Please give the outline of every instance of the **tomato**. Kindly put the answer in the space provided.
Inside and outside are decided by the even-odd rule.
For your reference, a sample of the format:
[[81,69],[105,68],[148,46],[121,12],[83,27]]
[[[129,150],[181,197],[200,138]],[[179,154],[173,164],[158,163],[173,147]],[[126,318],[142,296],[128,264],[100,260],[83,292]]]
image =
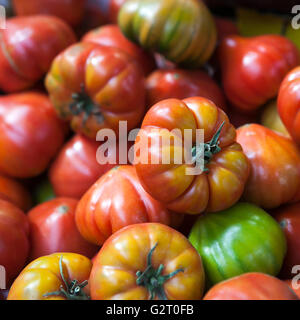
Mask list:
[[146,223],[133,225],[124,228],[110,237],[103,246],[95,259],[92,270],[90,280],[91,296],[92,300],[113,300],[117,299],[124,300],[150,300],[154,299],[165,300],[198,300],[202,297],[204,286],[204,273],[201,258],[196,251],[185,237],[177,231],[167,226],[156,223]]
[[0,172],[6,175],[19,178],[24,178],[36,176],[43,172],[47,167],[52,158],[54,157],[64,140],[65,131],[64,125],[58,118],[47,96],[39,93],[29,92],[3,96],[0,97]]
[[77,200],[70,198],[57,198],[43,203],[35,207],[29,211],[28,215],[31,231],[31,245],[30,260],[33,260],[42,256],[51,254],[57,252],[69,252],[81,254],[90,258],[98,251],[98,247],[91,244],[84,240],[77,229],[75,221],[75,212],[78,202]]
[[118,21],[118,16],[121,6],[128,0],[109,0],[109,17],[111,22],[113,23],[117,23]]
[[138,46],[124,37],[124,36],[117,25],[106,25],[91,31],[83,37],[82,41],[87,42],[91,42],[96,43],[101,45],[114,47],[122,50],[128,54],[139,63],[140,66],[143,70],[146,75],[150,73],[155,67],[155,62],[153,56],[146,52]]
[[6,280],[7,284],[11,283],[21,270],[26,262],[29,251],[29,224],[26,215],[12,203],[0,199],[0,265],[4,267],[6,272]]
[[212,100],[217,106],[226,111],[226,105],[225,98],[221,90],[212,78],[210,78],[205,72],[198,70],[187,70],[175,69],[173,70],[157,70],[150,74],[146,81],[147,97],[147,106],[150,107],[162,100],[170,98],[182,99],[190,97],[199,96]]
[[22,184],[17,181],[7,177],[3,176],[0,175],[0,199],[6,200],[13,203],[14,204],[22,210],[26,212],[30,208],[32,203],[30,194],[29,193],[24,187]]
[[256,110],[270,99],[275,98],[278,92],[280,84],[286,74],[294,67],[300,63],[300,55],[296,46],[288,39],[278,35],[264,35],[250,38],[245,38],[238,36],[229,36],[224,39],[221,44],[219,50],[224,90],[228,99],[237,109],[249,112]]
[[294,273],[292,272],[292,268],[296,265],[300,265],[300,240],[299,236],[300,232],[300,202],[298,203],[284,206],[275,210],[272,214],[273,214],[275,219],[279,222],[285,234],[287,241],[287,252],[281,272],[281,276],[286,279],[289,279],[293,277]]
[[[139,152],[145,154],[135,159],[135,166],[141,182],[146,191],[156,199],[164,203],[168,209],[181,213],[198,214],[205,211],[212,212],[221,210],[231,206],[239,199],[242,194],[249,172],[248,160],[242,151],[241,147],[235,140],[236,135],[234,127],[230,123],[225,113],[209,100],[198,97],[194,97],[183,100],[171,99],[163,100],[152,107],[146,115],[142,124],[142,129],[138,135],[135,146],[136,156]],[[196,129],[204,129],[204,145],[202,145],[205,150],[204,165],[204,172],[195,167],[200,158],[197,154],[197,150],[201,143],[196,137]],[[170,156],[170,164],[163,164],[162,158],[166,155]],[[160,143],[154,143],[162,139],[169,140],[169,145],[164,146]],[[185,129],[191,129],[192,135],[185,135]],[[175,135],[173,129],[181,130]],[[152,161],[143,161],[144,156]],[[193,156],[194,162],[190,161],[189,156]],[[190,174],[186,171],[197,169]],[[177,164],[179,159],[182,164]]]
[[[51,166],[49,174],[50,180],[57,196],[71,197],[80,199],[83,195],[99,177],[116,165],[117,164],[99,164],[97,161],[97,150],[100,146],[100,142],[93,141],[81,135],[77,134],[64,146]],[[108,149],[107,160],[111,159],[113,163],[114,155],[113,149]]]
[[162,54],[169,60],[183,66],[198,67],[202,65],[209,59],[213,52],[216,44],[217,35],[216,28],[213,17],[202,1],[194,0],[174,0],[170,1],[152,0],[127,0],[121,8],[119,14],[118,20],[120,28],[126,37],[140,44],[143,48],[155,51]]
[[128,130],[130,130],[139,124],[144,114],[145,106],[145,91],[143,74],[139,67],[133,59],[125,53],[116,48],[98,45],[93,43],[82,42],[74,45],[69,48],[56,57],[48,74],[46,80],[46,86],[54,106],[61,117],[71,121],[71,125],[74,131],[82,133],[89,137],[94,139],[98,131],[103,128],[118,131],[119,121],[127,121]]
[[297,288],[294,284],[293,286],[293,280],[285,280],[285,283],[287,283],[289,287],[293,290],[300,300],[300,286],[299,281],[297,282],[296,280]]
[[239,33],[235,22],[229,19],[221,17],[215,17],[215,25],[216,23],[218,41],[220,42],[225,38],[228,36],[232,35],[236,35]]
[[205,295],[204,300],[299,300],[294,292],[290,290],[289,286],[282,281],[276,278],[266,274],[253,272],[254,273],[247,273],[222,282],[213,287],[209,292]]
[[297,67],[290,72],[284,79],[280,87],[278,97],[278,108],[279,114],[282,120],[293,139],[300,147],[300,89],[300,67]]
[[47,14],[59,17],[70,25],[75,26],[81,22],[82,16],[84,10],[84,6],[85,0],[25,0],[12,0],[15,13],[19,16],[30,15]]
[[155,200],[148,194],[144,190],[140,184],[134,167],[128,165],[124,166],[119,166],[114,168],[102,176],[85,194],[81,199],[76,210],[76,220],[77,226],[80,232],[85,239],[95,244],[102,245],[109,236],[125,226],[138,223],[151,222],[158,222],[166,224],[171,224],[172,220],[169,212],[162,204]]
[[296,147],[290,139],[258,124],[251,124],[240,127],[237,131],[237,140],[241,145],[250,162],[251,167],[250,176],[246,185],[243,197],[245,200],[265,208],[275,208],[285,203],[292,201],[300,201],[300,154]]
[[286,251],[286,242],[284,234],[279,225],[274,219],[263,210],[253,204],[245,203],[239,203],[234,206],[226,210],[217,213],[213,213],[200,217],[192,228],[189,238],[190,241],[202,257],[208,286],[210,286],[219,282],[247,272],[261,272],[273,275],[277,275],[281,268]]
[[8,19],[6,25],[6,29],[0,30],[2,49],[0,52],[0,87],[3,91],[10,92],[16,92],[33,86],[48,71],[52,61],[58,53],[76,41],[75,35],[68,25],[56,17],[40,15],[26,17],[16,17]]
[[84,256],[74,253],[55,253],[50,255],[41,257],[27,265],[13,283],[10,289],[7,300],[85,300],[89,299],[89,289],[87,281],[88,281],[90,275],[92,264],[90,260]]
[[266,127],[270,129],[280,133],[286,136],[290,136],[280,117],[278,113],[277,107],[276,100],[273,100],[265,106],[261,115],[261,119],[260,123]]

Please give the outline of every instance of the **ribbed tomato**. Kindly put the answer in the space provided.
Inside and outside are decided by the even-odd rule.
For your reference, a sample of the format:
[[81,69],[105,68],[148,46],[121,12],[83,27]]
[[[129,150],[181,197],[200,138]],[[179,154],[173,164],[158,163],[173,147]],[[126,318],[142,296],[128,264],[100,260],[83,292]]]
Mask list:
[[32,92],[0,96],[0,172],[13,177],[22,178],[33,177],[38,175],[44,171],[61,146],[64,140],[65,132],[64,123],[58,118],[50,101],[46,95]]
[[[241,196],[249,174],[249,163],[240,146],[236,141],[236,133],[234,128],[230,123],[225,113],[209,100],[197,96],[183,100],[171,99],[163,100],[152,107],[146,115],[142,124],[142,129],[139,133],[135,145],[136,152],[135,166],[140,180],[146,191],[156,199],[162,202],[171,210],[182,213],[198,214],[205,211],[218,211],[232,206]],[[204,172],[195,167],[201,157],[197,152],[199,141],[196,137],[197,129],[204,129],[204,142],[202,146],[204,150]],[[185,129],[190,129],[191,135],[189,136]],[[168,141],[166,145],[156,141]],[[196,170],[188,174],[188,170],[192,170]],[[164,159],[169,160],[164,163]]]
[[6,25],[6,29],[0,30],[1,45],[0,56],[0,87],[3,91],[10,92],[16,92],[31,87],[47,73],[55,56],[67,47],[76,41],[75,35],[69,26],[63,21],[57,17],[42,15],[36,15],[27,17],[16,17],[8,19]]
[[119,14],[118,22],[121,29],[125,36],[134,41],[140,44],[143,48],[161,53],[169,60],[185,66],[198,67],[204,64],[210,57],[215,47],[217,35],[214,21],[211,14],[202,1],[196,0],[127,0],[121,8]]
[[82,41],[87,42],[91,42],[96,43],[101,45],[114,47],[122,50],[128,54],[138,62],[140,66],[143,70],[146,76],[154,69],[155,65],[154,59],[152,55],[146,52],[141,48],[132,42],[127,39],[122,33],[117,25],[106,25],[91,31],[83,37]]
[[288,39],[278,35],[264,35],[250,38],[245,38],[238,36],[228,36],[222,42],[219,49],[219,53],[221,65],[224,90],[229,101],[238,109],[249,112],[256,110],[270,99],[275,98],[278,92],[281,83],[285,75],[292,69],[300,63],[300,56],[299,51],[295,45]]
[[300,147],[300,67],[297,67],[290,72],[284,79],[280,87],[277,101],[279,114],[282,120],[293,139]]
[[285,203],[292,201],[300,201],[300,153],[297,149],[292,140],[267,128],[257,124],[241,126],[237,131],[237,140],[241,145],[244,152],[247,156],[251,165],[250,176],[246,185],[243,197],[245,200],[265,208],[275,208]]
[[199,70],[191,70],[173,69],[171,70],[157,70],[150,74],[146,80],[147,102],[147,107],[150,107],[162,100],[170,98],[183,99],[198,96],[206,98],[214,102],[217,106],[226,111],[226,105],[225,98],[221,90],[212,78],[210,78],[208,74]]
[[208,291],[203,300],[299,300],[296,294],[291,290],[287,284],[280,280],[274,277],[261,273],[248,273],[241,275],[222,282],[216,285]]
[[168,224],[172,223],[171,215],[165,207],[159,202],[153,199],[142,187],[139,181],[134,167],[128,165],[113,168],[99,179],[87,192],[81,199],[76,210],[76,220],[77,226],[83,237],[87,240],[98,245],[102,245],[109,236],[125,226],[133,224],[148,222],[158,222]]
[[204,273],[201,258],[197,252],[185,237],[177,231],[167,226],[157,223],[146,223],[132,225],[122,229],[110,237],[105,243],[96,257],[93,266],[90,279],[91,296],[92,300],[150,300],[154,299],[165,300],[198,300],[202,297],[204,286]]
[[88,280],[91,272],[92,264],[90,260],[84,256],[74,253],[55,253],[50,255],[41,257],[35,260],[25,267],[13,283],[10,289],[7,300],[89,300],[89,293]]
[[124,52],[116,48],[104,46],[87,42],[82,42],[72,46],[56,57],[46,78],[46,86],[54,106],[61,117],[71,121],[71,125],[74,130],[94,139],[99,129],[112,129],[118,132],[119,126],[119,121],[127,121],[128,131],[138,125],[144,115],[145,105],[145,91],[144,76],[137,63],[128,55]]

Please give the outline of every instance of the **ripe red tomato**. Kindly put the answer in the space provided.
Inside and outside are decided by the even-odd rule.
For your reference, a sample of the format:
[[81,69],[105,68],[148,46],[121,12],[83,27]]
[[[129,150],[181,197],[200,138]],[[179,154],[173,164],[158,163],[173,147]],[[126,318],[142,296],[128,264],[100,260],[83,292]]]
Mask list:
[[300,202],[298,203],[284,206],[276,210],[272,213],[274,217],[280,224],[285,234],[287,241],[287,252],[280,275],[285,279],[289,279],[293,277],[292,268],[296,265],[300,265],[300,236],[299,238],[300,230]]
[[21,270],[25,264],[29,253],[29,225],[27,216],[18,208],[14,204],[0,199],[0,265],[4,266],[6,273],[6,281],[8,286],[11,283]]
[[255,273],[246,273],[241,275],[222,282],[216,285],[209,290],[205,296],[203,300],[300,300],[297,296],[289,287],[286,283],[272,276],[266,274],[253,272]]
[[148,53],[125,37],[117,25],[106,25],[91,31],[83,37],[82,41],[87,42],[91,42],[102,45],[107,46],[114,47],[120,49],[128,54],[138,62],[140,66],[143,70],[146,75],[150,73],[155,67],[155,62],[153,56]]
[[111,129],[118,133],[119,125],[119,121],[127,121],[128,131],[136,127],[140,122],[144,114],[145,108],[145,93],[144,76],[137,63],[129,56],[124,52],[116,48],[104,46],[87,42],[81,42],[70,47],[55,58],[51,69],[46,78],[46,86],[54,106],[61,117],[71,121],[71,125],[74,130],[94,139],[99,129]]
[[12,0],[13,4],[14,11],[18,16],[22,16],[43,14],[47,14],[59,17],[70,25],[75,26],[80,23],[83,15],[84,10],[84,6],[85,0],[25,0]]
[[237,131],[237,140],[241,145],[250,162],[251,167],[250,174],[243,197],[246,200],[264,208],[275,208],[285,203],[292,201],[300,201],[300,154],[296,147],[290,139],[269,129],[258,124],[251,124],[240,127]]
[[296,46],[288,39],[278,35],[265,35],[249,38],[244,38],[237,36],[228,36],[221,43],[219,51],[219,57],[221,65],[224,90],[229,101],[238,109],[250,112],[255,110],[264,104],[270,99],[276,97],[280,84],[285,76],[289,71],[300,63],[300,55]]
[[77,200],[69,198],[57,198],[43,203],[35,207],[29,211],[28,216],[30,225],[31,235],[30,239],[31,243],[30,260],[33,260],[37,258],[57,252],[68,252],[80,254],[90,258],[94,256],[98,249],[97,247],[84,240],[77,229],[75,221],[75,212],[78,202]]
[[[170,210],[181,213],[198,214],[205,211],[210,212],[220,211],[233,205],[242,195],[249,173],[249,166],[248,161],[240,146],[236,141],[236,133],[234,128],[230,123],[226,114],[211,101],[200,97],[194,97],[182,100],[172,99],[163,100],[152,107],[145,116],[143,123],[135,144],[135,154],[143,154],[140,159],[136,158],[135,165],[139,178],[146,191],[159,201],[163,202]],[[187,174],[187,170],[194,170],[195,164],[199,159],[195,151],[197,146],[196,129],[204,129],[204,147],[205,151],[204,162],[205,167],[203,172]],[[185,129],[192,131],[192,137],[185,137]],[[169,156],[169,163],[161,163],[165,155]],[[154,142],[163,140],[171,142],[165,146],[161,143]],[[186,155],[191,155],[195,161],[191,163]],[[180,130],[180,134],[174,133],[173,129]],[[152,161],[142,161],[144,157]]]
[[132,224],[148,222],[158,222],[166,224],[172,224],[171,214],[168,211],[161,203],[153,199],[142,187],[139,181],[134,167],[126,165],[114,168],[101,177],[88,191],[81,199],[76,210],[76,220],[77,226],[80,232],[85,239],[95,244],[102,245],[109,236],[124,227]]
[[57,116],[47,96],[43,94],[30,92],[3,96],[0,97],[0,172],[6,175],[19,178],[24,178],[37,176],[45,170],[51,160],[55,155],[63,142],[65,133],[64,125]]
[[11,202],[25,212],[30,208],[32,203],[30,194],[27,190],[22,184],[17,181],[7,177],[3,176],[0,175],[0,199],[2,199]]
[[187,70],[174,69],[170,70],[157,70],[150,74],[146,80],[147,104],[149,108],[160,101],[166,99],[171,98],[182,99],[196,96],[200,96],[209,99],[214,102],[217,106],[226,111],[226,105],[225,98],[221,90],[212,78],[210,78],[205,72],[198,70]]
[[26,17],[15,17],[7,20],[6,29],[0,30],[2,49],[0,52],[0,87],[3,91],[10,92],[16,92],[33,86],[49,69],[53,60],[57,54],[76,41],[75,35],[69,26],[59,18],[51,16],[37,15]]
[[121,7],[125,2],[127,0],[109,0],[109,18],[112,23],[117,23],[118,21],[118,17],[119,11]]
[[277,101],[279,114],[283,122],[296,144],[300,147],[300,67],[297,67],[290,72],[284,79],[280,87]]

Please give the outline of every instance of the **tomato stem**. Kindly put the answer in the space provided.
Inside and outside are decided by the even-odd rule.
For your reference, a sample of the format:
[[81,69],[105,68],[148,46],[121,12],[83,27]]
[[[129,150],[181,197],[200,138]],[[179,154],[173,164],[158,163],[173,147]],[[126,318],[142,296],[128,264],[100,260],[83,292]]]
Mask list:
[[150,300],[153,300],[156,296],[161,300],[168,300],[165,293],[163,286],[166,281],[173,277],[180,272],[184,272],[184,269],[178,269],[171,273],[167,275],[162,275],[164,267],[162,264],[156,270],[152,265],[152,255],[158,244],[157,242],[154,247],[150,250],[147,256],[147,265],[146,269],[142,272],[143,271],[137,271],[136,275],[138,276],[136,281],[137,285],[146,287],[150,294]]
[[44,297],[55,296],[62,296],[64,297],[68,300],[90,300],[90,298],[83,290],[83,288],[87,286],[88,282],[87,280],[86,280],[81,283],[78,282],[78,280],[73,280],[70,282],[67,281],[64,275],[62,262],[63,256],[61,256],[59,262],[59,268],[61,277],[65,286],[65,288],[61,285],[59,290],[53,292],[47,293],[43,295]]

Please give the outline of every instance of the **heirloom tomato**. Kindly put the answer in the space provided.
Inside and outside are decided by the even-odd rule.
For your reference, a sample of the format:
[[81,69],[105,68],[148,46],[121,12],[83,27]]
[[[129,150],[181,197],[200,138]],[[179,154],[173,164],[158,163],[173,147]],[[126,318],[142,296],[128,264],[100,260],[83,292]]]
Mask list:
[[145,223],[132,225],[122,229],[110,237],[105,243],[97,255],[94,262],[90,278],[91,298],[94,300],[113,300],[117,299],[126,300],[150,300],[154,299],[165,300],[198,300],[202,297],[204,286],[204,273],[201,258],[197,252],[185,237],[177,231],[167,226],[157,223]]
[[119,166],[112,169],[101,177],[84,195],[81,199],[76,210],[76,220],[77,226],[80,232],[85,239],[95,244],[102,245],[111,234],[128,225],[147,222],[158,222],[171,225],[172,221],[171,213],[159,202],[154,199],[144,190],[139,181],[134,167],[127,165],[125,166]]
[[24,178],[37,176],[44,171],[61,146],[64,140],[65,132],[64,125],[57,116],[47,96],[39,93],[29,92],[31,93],[23,93],[1,96],[0,99],[0,172],[6,175],[19,178]]
[[33,260],[42,256],[51,254],[57,252],[69,252],[81,254],[90,258],[94,256],[98,249],[97,247],[84,240],[77,229],[75,221],[75,212],[78,202],[77,200],[69,198],[55,198],[55,199],[45,202],[35,207],[29,211],[28,216],[30,227],[30,237],[31,243],[30,260]]
[[280,87],[278,97],[278,108],[279,114],[282,120],[293,139],[300,147],[300,66],[291,71],[284,79]]
[[23,16],[43,14],[47,14],[58,17],[65,21],[69,24],[73,26],[78,25],[81,21],[83,15],[84,9],[84,4],[86,0],[25,0],[12,0],[15,13],[19,16]]
[[274,219],[263,210],[254,205],[246,203],[239,203],[234,206],[226,210],[216,213],[212,213],[199,217],[192,229],[189,238],[190,241],[200,254],[203,262],[208,286],[210,286],[227,279],[248,272],[261,272],[273,275],[277,275],[281,268],[286,251],[286,240],[284,234],[279,225]]
[[203,300],[299,300],[296,294],[291,290],[287,284],[280,280],[272,276],[266,274],[253,272],[254,273],[247,273],[230,279],[222,282],[216,285],[207,292]]
[[57,17],[40,15],[25,17],[16,17],[8,19],[6,25],[6,29],[0,30],[1,43],[0,60],[0,87],[3,91],[10,92],[16,92],[31,87],[47,73],[55,56],[67,47],[76,41],[75,35],[69,26]]
[[293,280],[285,280],[285,283],[287,283],[289,287],[293,290],[300,300],[300,284],[299,279],[296,279],[295,284]]
[[212,78],[204,72],[199,70],[186,70],[175,69],[171,70],[157,70],[148,76],[146,83],[147,106],[150,107],[162,100],[170,98],[182,99],[190,97],[199,96],[206,98],[212,101],[223,110],[226,111],[226,105],[225,98],[221,90]]
[[137,63],[128,55],[124,52],[116,48],[104,46],[87,42],[82,42],[72,46],[56,57],[46,78],[46,85],[51,99],[56,110],[60,117],[71,121],[71,125],[74,130],[94,139],[99,129],[112,129],[118,132],[119,126],[119,121],[127,121],[127,128],[130,130],[139,124],[144,114],[145,108],[145,91],[144,76]]
[[29,224],[27,216],[18,208],[14,204],[0,199],[0,265],[4,267],[6,272],[6,280],[7,284],[10,284],[22,269],[27,259],[29,251]]
[[88,280],[90,275],[92,264],[90,260],[84,256],[74,253],[55,253],[50,255],[41,257],[35,260],[25,267],[13,283],[10,289],[7,300],[85,300],[89,299],[89,291]]
[[[171,210],[182,213],[197,214],[206,211],[212,212],[221,210],[232,206],[241,197],[249,172],[249,163],[240,146],[236,141],[236,133],[234,128],[230,123],[226,114],[211,101],[200,97],[194,97],[183,100],[171,99],[163,100],[152,107],[146,115],[142,124],[142,128],[137,137],[135,144],[135,166],[140,180],[146,191],[156,199],[162,202]],[[197,139],[198,133],[198,129],[204,129],[204,143]],[[204,171],[197,165],[201,158],[204,160]],[[155,143],[160,140],[169,142],[166,145],[162,143]],[[204,156],[197,150],[204,149]]]
[[225,93],[228,99],[236,108],[247,112],[251,112],[257,109],[271,99],[276,97],[281,83],[285,75],[292,69],[300,63],[300,55],[296,46],[288,39],[278,35],[266,35],[248,38],[233,35],[223,39],[219,49],[219,54],[221,65],[223,85]]
[[164,55],[168,60],[184,66],[194,67],[198,67],[204,64],[211,56],[215,47],[217,36],[215,23],[211,14],[203,2],[198,0],[127,0],[121,8],[119,14],[118,21],[121,29],[125,36],[141,45],[145,49],[156,51]]
[[300,236],[299,238],[300,230],[300,202],[295,204],[286,205],[277,209],[272,213],[274,217],[280,224],[285,234],[287,241],[287,252],[281,272],[281,277],[288,279],[293,278],[294,274],[292,270],[295,265],[300,265]]
[[150,73],[155,67],[155,62],[153,56],[146,52],[141,48],[126,38],[124,36],[117,25],[106,25],[91,31],[83,37],[82,41],[87,42],[91,42],[106,46],[114,47],[120,49],[125,52],[133,58],[139,65],[146,75]]
[[292,201],[300,201],[300,154],[292,140],[265,127],[258,124],[251,124],[240,127],[237,131],[237,140],[241,145],[249,160],[251,168],[249,178],[246,185],[243,197],[245,200],[265,208],[275,208],[285,203]]

